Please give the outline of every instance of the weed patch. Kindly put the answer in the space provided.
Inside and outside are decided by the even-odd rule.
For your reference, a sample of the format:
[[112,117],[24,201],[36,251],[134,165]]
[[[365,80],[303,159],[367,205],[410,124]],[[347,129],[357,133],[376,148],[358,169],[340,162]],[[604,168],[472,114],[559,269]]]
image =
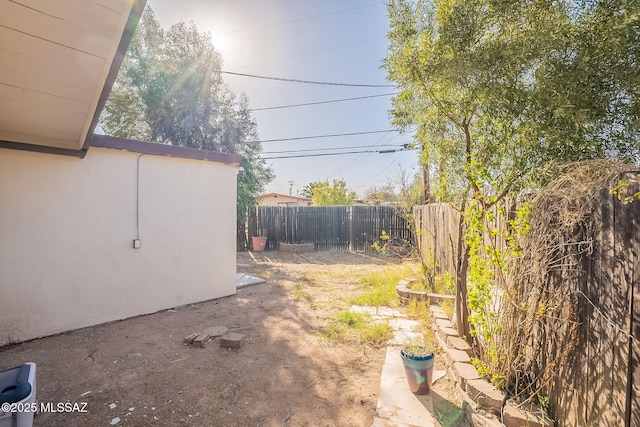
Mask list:
[[387,322],[371,323],[370,316],[357,313],[352,313],[346,309],[337,313],[327,326],[319,331],[318,334],[321,338],[335,342],[356,342],[361,344],[377,346],[382,345],[394,335],[392,329]]
[[363,293],[353,298],[352,303],[359,305],[380,307],[381,306],[388,306],[392,307],[398,305],[396,294],[396,286],[399,281],[405,278],[415,276],[418,266],[411,264],[406,264],[399,267],[392,267],[370,272],[361,279],[361,285],[364,289]]

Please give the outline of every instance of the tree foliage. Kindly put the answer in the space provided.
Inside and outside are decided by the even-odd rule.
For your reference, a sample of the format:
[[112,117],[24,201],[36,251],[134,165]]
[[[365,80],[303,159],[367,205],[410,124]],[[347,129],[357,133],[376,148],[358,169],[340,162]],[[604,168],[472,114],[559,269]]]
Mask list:
[[310,183],[305,185],[302,190],[302,196],[308,198],[312,198],[314,189],[317,185],[321,183],[322,182],[312,182]]
[[396,194],[396,190],[392,184],[388,183],[383,186],[379,187],[374,187],[370,188],[365,192],[364,199],[366,201],[376,205],[384,203],[396,203],[398,200],[398,195]]
[[108,135],[201,149],[241,154],[243,158],[238,178],[238,210],[241,219],[246,207],[256,203],[256,198],[273,177],[273,173],[259,156],[262,148],[258,138],[256,121],[251,116],[246,96],[236,97],[223,81],[220,73],[222,58],[215,48],[208,33],[199,32],[195,24],[178,23],[167,30],[161,28],[151,8],[147,6],[141,18],[114,86],[100,123]]
[[343,180],[334,180],[330,183],[329,181],[322,181],[313,183],[312,200],[312,206],[318,206],[345,205],[352,205],[356,196],[355,192],[347,188],[347,183]]
[[[476,336],[476,353],[481,357],[483,373],[513,385],[517,375],[533,375],[522,371],[522,365],[513,365],[511,371],[494,368],[514,360],[514,355],[500,350],[498,341],[505,337],[495,307],[511,304],[507,299],[496,305],[495,298],[509,298],[508,275],[503,275],[505,260],[519,256],[518,237],[528,225],[526,208],[504,234],[493,225],[495,217],[490,208],[510,193],[546,184],[553,176],[554,164],[611,157],[636,164],[640,159],[640,5],[634,0],[391,0],[387,4],[390,22],[388,54],[383,63],[389,79],[397,84],[399,91],[393,100],[392,118],[400,129],[416,129],[415,135],[424,167],[435,174],[439,192],[464,207],[458,249],[458,271],[468,271],[470,287],[467,295],[467,277],[458,276],[456,307],[461,335]],[[512,244],[505,248],[488,245],[486,236],[499,236]],[[470,313],[475,329],[470,331],[465,317]],[[533,387],[526,390],[534,396],[538,388]]]
[[422,149],[423,163],[436,166],[437,179],[463,177],[466,189],[482,204],[490,204],[510,191],[537,183],[539,169],[551,161],[562,162],[607,157],[636,161],[640,158],[639,129],[640,72],[638,62],[640,25],[637,2],[626,0],[591,1],[505,0],[392,0],[387,4],[390,21],[388,54],[383,63],[390,79],[398,84],[399,93],[393,100],[392,116],[395,124],[401,128],[417,127],[416,138]]

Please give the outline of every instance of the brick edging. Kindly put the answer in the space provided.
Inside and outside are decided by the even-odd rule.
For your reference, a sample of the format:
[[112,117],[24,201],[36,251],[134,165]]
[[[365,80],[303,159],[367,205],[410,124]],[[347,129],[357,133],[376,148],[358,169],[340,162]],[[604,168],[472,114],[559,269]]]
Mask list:
[[396,293],[402,304],[404,305],[412,299],[419,301],[429,301],[429,304],[440,303],[445,300],[455,300],[455,297],[451,295],[446,295],[434,293],[429,293],[425,291],[420,291],[412,290],[409,286],[409,284],[420,279],[413,277],[415,278],[409,278],[399,281],[396,286]]
[[[490,382],[482,378],[471,363],[472,350],[468,343],[460,336],[451,320],[434,301],[439,303],[448,297],[455,299],[455,297],[417,291],[413,291],[407,286],[418,278],[408,278],[400,281],[396,286],[396,291],[400,301],[404,304],[414,298],[420,301],[429,301],[431,310],[434,318],[433,326],[439,344],[443,349],[442,356],[448,371],[456,384],[456,388],[461,394],[466,403],[467,419],[473,425],[492,427],[504,426],[509,427],[550,427],[554,424],[550,420],[537,417],[531,412],[526,412],[516,407],[514,403],[507,400],[505,393],[494,388]],[[532,405],[534,412],[542,413],[541,409]]]

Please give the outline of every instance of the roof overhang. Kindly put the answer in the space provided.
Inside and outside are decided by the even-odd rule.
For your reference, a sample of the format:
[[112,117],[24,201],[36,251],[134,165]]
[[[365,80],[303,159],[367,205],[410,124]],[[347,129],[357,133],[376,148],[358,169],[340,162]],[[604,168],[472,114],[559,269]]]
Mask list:
[[0,2],[0,148],[11,148],[84,157],[92,139],[99,117],[108,97],[145,4],[147,0],[12,0]]
[[95,135],[92,141],[91,146],[129,151],[134,153],[147,154],[183,158],[208,161],[229,164],[237,167],[241,162],[242,156],[238,154],[224,153],[206,150],[147,142],[109,136],[103,135]]

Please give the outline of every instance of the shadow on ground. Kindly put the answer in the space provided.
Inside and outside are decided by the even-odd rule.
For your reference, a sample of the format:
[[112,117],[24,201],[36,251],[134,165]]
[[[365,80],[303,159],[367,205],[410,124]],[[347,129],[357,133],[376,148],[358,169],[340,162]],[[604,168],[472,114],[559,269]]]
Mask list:
[[[297,255],[288,258],[268,253],[255,257],[239,253],[238,270],[267,279],[266,283],[239,289],[237,295],[190,305],[181,309],[169,310],[35,340],[0,349],[0,370],[31,360],[37,364],[37,397],[40,402],[87,402],[87,413],[41,413],[36,416],[34,426],[108,426],[120,419],[116,425],[203,426],[370,426],[375,412],[381,367],[384,360],[384,349],[363,348],[356,345],[330,345],[319,340],[315,333],[327,317],[327,313],[309,308],[308,301],[296,301],[282,282],[295,283],[301,269],[322,269],[332,261],[347,266],[355,264],[363,270],[384,266],[386,259],[342,253],[321,256]],[[185,346],[182,342],[185,336],[218,324],[247,336],[247,344],[240,350],[223,349],[213,340],[204,349]],[[346,291],[338,286],[335,290],[336,299]]]

